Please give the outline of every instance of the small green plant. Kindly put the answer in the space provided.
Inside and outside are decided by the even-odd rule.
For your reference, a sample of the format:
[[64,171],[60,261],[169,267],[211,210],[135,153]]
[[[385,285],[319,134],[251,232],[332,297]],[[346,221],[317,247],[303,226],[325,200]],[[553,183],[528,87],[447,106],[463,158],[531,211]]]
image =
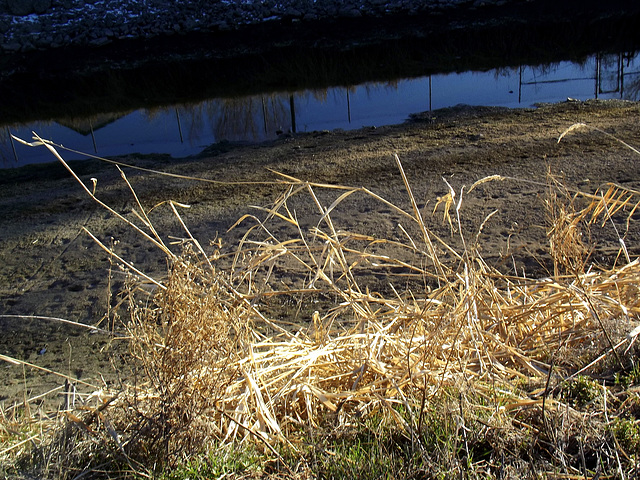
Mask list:
[[369,431],[360,429],[337,438],[327,437],[328,441],[315,457],[313,470],[321,478],[349,478],[372,479],[398,478],[406,476],[405,466],[406,460],[406,452],[402,451],[402,442],[395,442],[392,436],[378,436]]
[[628,377],[630,381],[630,385],[635,385],[640,383],[640,367],[638,364],[634,364],[634,365],[631,371],[628,375]]
[[262,466],[264,459],[256,449],[250,445],[240,449],[223,448],[219,450],[213,450],[207,454],[196,455],[172,469],[163,473],[159,477],[160,480],[191,480],[215,478],[222,478],[232,475],[245,474],[250,477],[254,474],[258,474],[263,470]]
[[595,401],[602,393],[599,384],[587,376],[580,375],[575,377],[567,386],[564,390],[563,396],[572,403],[575,407],[583,407]]
[[629,372],[616,372],[615,377],[615,383],[620,386],[624,388],[628,388],[639,383],[640,383],[640,366],[634,362],[633,366]]
[[618,418],[613,422],[612,431],[621,447],[628,453],[636,453],[640,448],[640,427],[637,422],[632,419],[624,418]]

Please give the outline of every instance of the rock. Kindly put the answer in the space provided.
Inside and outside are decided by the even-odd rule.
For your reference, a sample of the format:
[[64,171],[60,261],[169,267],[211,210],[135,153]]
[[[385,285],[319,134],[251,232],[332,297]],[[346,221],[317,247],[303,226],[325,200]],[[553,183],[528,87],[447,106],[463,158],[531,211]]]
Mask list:
[[12,15],[20,16],[24,16],[29,14],[33,12],[34,8],[34,0],[7,0],[7,6]]
[[35,47],[31,40],[27,40],[23,42],[20,49],[23,53],[24,52],[35,50]]
[[110,41],[107,37],[100,37],[90,41],[90,45],[95,46],[102,46],[107,44],[111,42]]
[[41,27],[39,23],[35,22],[31,22],[26,25],[26,31],[31,34],[40,32],[41,31]]
[[302,13],[298,10],[293,8],[289,8],[284,12],[284,16],[286,17],[293,18],[298,18],[302,17]]
[[38,14],[42,14],[48,11],[51,7],[51,0],[34,0],[33,3],[33,10]]
[[194,29],[196,25],[195,21],[193,19],[189,18],[185,19],[182,23],[183,25],[183,30],[188,31],[190,31]]
[[216,28],[220,31],[227,31],[231,30],[231,28],[228,22],[223,20],[221,21],[215,22],[211,25],[214,29]]
[[10,42],[12,43],[5,44],[1,47],[6,51],[11,52],[17,52],[21,49],[22,45],[20,43],[16,42]]
[[35,41],[36,46],[41,49],[50,47],[52,42],[52,37],[48,36],[44,37],[40,36],[42,37],[38,37]]
[[339,16],[346,18],[358,18],[362,16],[362,15],[361,11],[355,8],[347,8],[339,11]]

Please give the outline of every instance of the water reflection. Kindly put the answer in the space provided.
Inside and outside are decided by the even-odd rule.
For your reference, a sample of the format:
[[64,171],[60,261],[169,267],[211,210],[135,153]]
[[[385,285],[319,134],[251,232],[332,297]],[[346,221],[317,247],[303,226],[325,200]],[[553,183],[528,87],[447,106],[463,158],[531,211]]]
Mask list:
[[149,119],[162,115],[171,115],[170,110],[174,111],[183,140],[192,144],[197,143],[202,137],[210,137],[232,141],[240,141],[245,140],[256,141],[263,140],[270,136],[273,132],[290,127],[291,123],[290,94],[271,94],[267,95],[256,95],[242,98],[222,99],[214,99],[195,104],[149,110],[147,114]]
[[242,98],[211,99],[195,104],[104,114],[82,119],[66,119],[22,125],[5,126],[0,129],[0,154],[5,167],[53,160],[45,149],[30,149],[11,141],[9,131],[22,138],[30,138],[32,130],[44,137],[78,150],[105,156],[113,156],[131,153],[167,153],[177,157],[196,154],[209,145],[221,140],[254,142],[274,138],[281,133],[337,129],[352,129],[366,126],[401,123],[412,113],[461,104],[527,107],[536,103],[562,101],[569,97],[578,99],[619,98],[636,101],[640,99],[640,60],[637,54],[620,54],[614,55],[593,55],[580,64],[565,62],[543,66],[525,66],[480,72],[453,73],[351,86],[247,96]]

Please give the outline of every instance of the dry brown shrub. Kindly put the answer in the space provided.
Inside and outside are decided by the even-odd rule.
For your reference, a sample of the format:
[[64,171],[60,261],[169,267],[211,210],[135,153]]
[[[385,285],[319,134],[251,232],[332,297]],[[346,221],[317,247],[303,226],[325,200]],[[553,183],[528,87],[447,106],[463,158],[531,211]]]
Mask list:
[[554,272],[556,276],[566,274],[572,275],[583,273],[589,258],[590,251],[589,246],[589,238],[585,241],[584,236],[588,237],[588,233],[583,222],[583,216],[576,206],[579,196],[575,194],[571,194],[559,179],[548,173],[549,188],[544,201],[547,217],[547,236],[549,240],[549,249],[554,265]]
[[[164,289],[158,289],[151,304],[137,302],[131,297],[129,331],[131,338],[131,353],[147,382],[137,386],[132,400],[145,418],[142,427],[152,442],[144,446],[146,450],[161,447],[157,454],[164,455],[196,450],[208,440],[221,437],[223,433],[217,423],[211,421],[224,398],[226,388],[241,373],[237,364],[248,352],[252,329],[251,309],[231,293],[225,285],[222,275],[198,264],[198,258],[188,249],[171,265]],[[155,413],[150,416],[139,409]],[[141,387],[145,394],[138,393]]]
[[[485,262],[472,248],[466,248],[451,265],[440,262],[438,252],[444,243],[431,232],[412,199],[409,183],[410,210],[405,210],[366,190],[315,184],[287,177],[287,189],[263,217],[245,216],[241,222],[253,221],[239,246],[232,271],[222,282],[206,261],[181,257],[174,265],[166,288],[156,296],[154,308],[139,311],[134,322],[146,328],[134,334],[134,343],[145,338],[136,351],[140,361],[148,357],[149,395],[159,398],[147,408],[162,412],[162,419],[184,427],[189,440],[212,438],[223,442],[251,438],[266,442],[291,442],[303,426],[343,425],[375,413],[395,424],[409,437],[416,437],[427,403],[445,387],[473,391],[471,398],[493,398],[498,387],[508,408],[496,412],[497,417],[532,404],[514,384],[544,382],[553,368],[554,352],[603,343],[603,319],[625,319],[627,332],[640,311],[635,289],[640,279],[640,264],[636,261],[610,271],[580,271],[585,263],[572,263],[581,247],[580,237],[570,233],[554,237],[563,267],[571,269],[572,277],[530,279],[503,275]],[[366,195],[408,218],[405,242],[366,237],[337,227],[331,215],[350,195]],[[308,325],[293,329],[257,312],[263,299],[310,295],[320,292],[336,299],[332,307],[309,316]],[[580,216],[555,197],[556,224],[577,232]],[[373,271],[387,277],[389,291],[373,289],[364,273]],[[295,213],[303,205],[315,205],[317,218],[302,224]],[[293,274],[299,283],[283,289],[273,272]],[[459,203],[455,211],[458,221],[463,212]],[[550,399],[545,408],[559,408]],[[184,439],[180,448],[194,448]],[[156,433],[161,438],[172,429]],[[328,207],[319,198],[330,198]],[[572,366],[566,357],[564,367]]]

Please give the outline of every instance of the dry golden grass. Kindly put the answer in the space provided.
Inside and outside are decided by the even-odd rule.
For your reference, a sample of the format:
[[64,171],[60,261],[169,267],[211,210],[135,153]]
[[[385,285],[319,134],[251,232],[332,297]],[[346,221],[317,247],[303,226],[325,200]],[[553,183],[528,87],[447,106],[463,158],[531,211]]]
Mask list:
[[[474,245],[461,236],[458,251],[434,234],[419,209],[399,159],[395,158],[407,192],[408,208],[395,205],[367,189],[318,184],[282,175],[283,193],[272,206],[240,219],[235,227],[247,230],[230,259],[216,250],[207,252],[186,229],[181,251],[174,253],[154,228],[139,201],[138,225],[131,225],[168,254],[170,267],[166,281],[144,278],[156,286],[153,294],[144,293],[134,285],[129,288],[129,315],[123,323],[130,337],[132,374],[120,392],[104,392],[81,412],[68,412],[48,449],[57,455],[78,453],[75,471],[111,462],[143,474],[158,464],[173,464],[210,446],[254,441],[280,462],[282,448],[303,452],[302,436],[310,428],[341,428],[370,417],[394,428],[420,448],[431,405],[443,392],[458,391],[463,433],[465,412],[485,411],[483,422],[490,429],[517,425],[531,432],[553,431],[570,410],[553,392],[585,370],[614,357],[636,340],[634,330],[640,315],[640,261],[630,259],[620,235],[619,261],[609,270],[589,268],[590,245],[583,234],[591,223],[608,221],[615,215],[626,215],[628,221],[640,202],[638,193],[613,185],[594,193],[571,192],[550,175],[546,195],[549,247],[555,268],[554,277],[537,279],[505,275],[483,260]],[[349,225],[336,225],[333,215],[351,195],[363,195],[404,217],[403,240],[380,239],[349,231]],[[273,318],[264,304],[317,295],[334,301],[309,315],[306,326],[292,327],[288,319]],[[435,205],[455,232],[465,211],[462,192],[451,191]],[[387,288],[379,289],[367,284],[364,272],[383,274]],[[300,204],[315,206],[315,218],[298,219],[296,212]],[[277,274],[285,272],[297,280],[284,288]],[[605,352],[586,366],[583,353]],[[167,204],[180,219],[176,204]],[[476,184],[505,179],[490,177]],[[577,413],[571,424],[585,420]],[[452,261],[442,261],[444,251]]]

